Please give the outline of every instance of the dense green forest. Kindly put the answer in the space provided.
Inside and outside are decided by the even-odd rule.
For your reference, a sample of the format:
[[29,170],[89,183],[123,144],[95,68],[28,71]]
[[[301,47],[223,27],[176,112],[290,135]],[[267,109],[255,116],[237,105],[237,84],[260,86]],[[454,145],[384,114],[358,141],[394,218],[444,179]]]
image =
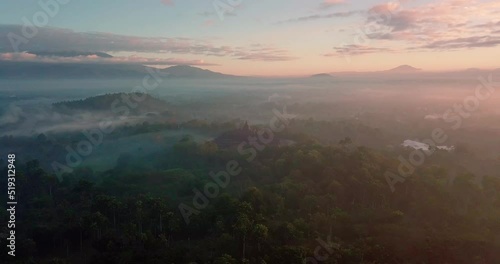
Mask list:
[[[391,191],[383,173],[398,166],[398,160],[382,152],[357,145],[348,139],[332,144],[322,144],[304,135],[289,136],[296,144],[285,146],[269,145],[243,156],[236,148],[220,148],[212,141],[199,142],[187,135],[161,156],[121,155],[113,169],[95,173],[91,168],[81,167],[63,175],[62,181],[41,167],[37,160],[16,164],[17,223],[16,260],[20,263],[208,263],[218,264],[247,263],[269,264],[318,263],[496,263],[500,258],[500,203],[496,194],[500,191],[500,179],[493,177],[477,177],[464,170],[457,172],[443,165],[425,164]],[[230,171],[228,163],[233,165],[227,184],[214,185],[214,172]],[[6,247],[7,225],[5,221],[2,225],[2,247]],[[0,160],[2,168],[7,171],[6,160]],[[9,219],[5,208],[1,219]],[[2,186],[6,186],[6,178],[2,176]],[[6,253],[1,259],[8,261]]]

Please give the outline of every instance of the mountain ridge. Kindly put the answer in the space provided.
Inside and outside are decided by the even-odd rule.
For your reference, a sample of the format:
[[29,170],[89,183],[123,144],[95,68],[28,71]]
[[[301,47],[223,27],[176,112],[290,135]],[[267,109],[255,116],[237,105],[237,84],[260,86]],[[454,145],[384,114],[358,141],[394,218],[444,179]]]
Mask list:
[[332,78],[333,76],[331,74],[327,73],[318,73],[320,74],[315,74],[310,76],[310,78]]
[[385,72],[396,72],[405,73],[418,72],[422,71],[422,69],[416,68],[409,65],[401,65],[394,68],[384,71]]
[[170,77],[183,78],[212,78],[233,77],[237,77],[233,75],[229,75],[217,72],[188,65],[177,65],[169,67],[159,70],[163,73]]
[[102,63],[56,63],[0,61],[0,78],[11,79],[76,79],[95,78],[99,79],[106,78],[140,78],[148,75],[151,70],[157,71],[162,77],[171,78],[221,78],[238,77],[233,75],[229,75],[200,68],[186,65],[178,65],[160,69],[156,69],[152,67],[136,64]]

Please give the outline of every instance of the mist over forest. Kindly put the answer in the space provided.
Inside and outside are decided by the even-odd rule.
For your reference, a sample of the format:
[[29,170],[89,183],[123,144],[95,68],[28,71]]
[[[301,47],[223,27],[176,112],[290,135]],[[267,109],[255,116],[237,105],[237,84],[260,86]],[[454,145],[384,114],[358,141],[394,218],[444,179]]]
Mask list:
[[[20,246],[25,254],[46,263],[61,261],[88,263],[129,263],[144,259],[146,264],[165,259],[177,263],[237,263],[242,258],[251,263],[296,263],[314,257],[317,241],[328,241],[323,252],[330,254],[326,263],[419,263],[489,263],[498,258],[498,189],[500,185],[500,109],[500,95],[484,86],[480,93],[490,95],[475,106],[471,101],[480,85],[496,85],[490,72],[469,73],[348,73],[286,78],[238,77],[208,79],[164,76],[153,89],[138,89],[143,83],[142,78],[114,79],[38,79],[1,81],[0,149],[2,158],[15,152],[21,183],[18,192],[24,205],[20,208],[24,228]],[[225,169],[238,163],[232,174],[214,174]],[[232,175],[226,185],[213,175]],[[215,196],[207,187],[214,181],[219,184]],[[283,127],[273,134],[272,126]]]

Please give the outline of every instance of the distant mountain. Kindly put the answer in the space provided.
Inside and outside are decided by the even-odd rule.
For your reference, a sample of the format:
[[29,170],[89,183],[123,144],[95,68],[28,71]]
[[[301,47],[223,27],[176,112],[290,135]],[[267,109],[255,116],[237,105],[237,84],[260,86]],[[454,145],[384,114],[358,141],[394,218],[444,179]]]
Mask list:
[[142,77],[148,74],[145,66],[134,64],[113,64],[81,63],[52,63],[30,62],[16,62],[0,61],[0,78],[13,79],[51,79],[96,78],[125,78]]
[[415,68],[411,66],[407,65],[402,65],[397,67],[386,71],[386,72],[397,73],[409,73],[420,72],[421,70],[422,69]]
[[327,73],[319,73],[321,74],[316,74],[309,77],[311,78],[332,78],[333,76]]
[[480,72],[484,71],[483,69],[475,68],[467,68],[469,69],[465,69],[464,72]]
[[463,70],[457,71],[452,71],[449,73],[464,74],[486,74],[494,72],[500,72],[500,68],[495,69],[479,68],[468,68]]
[[214,78],[231,77],[235,77],[233,76],[220,73],[187,65],[176,65],[178,66],[174,66],[166,68],[161,70],[162,73],[169,77],[182,78]]
[[[18,62],[0,61],[0,78],[11,79],[58,79],[97,78],[97,79],[114,78],[141,78],[149,74],[147,66],[136,64],[89,63],[53,63],[31,62]],[[233,76],[202,69],[190,66],[173,66],[168,68],[158,70],[163,77],[168,78],[216,78],[233,77]],[[71,54],[67,54],[69,57]]]

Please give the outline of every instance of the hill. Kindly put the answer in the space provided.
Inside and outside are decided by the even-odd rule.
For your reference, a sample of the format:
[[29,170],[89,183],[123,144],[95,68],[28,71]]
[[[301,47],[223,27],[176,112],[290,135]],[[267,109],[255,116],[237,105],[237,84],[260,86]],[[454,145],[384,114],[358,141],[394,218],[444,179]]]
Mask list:
[[64,111],[62,112],[83,110],[90,111],[110,111],[115,101],[121,102],[125,98],[133,96],[144,98],[139,102],[135,108],[128,108],[134,114],[138,114],[157,113],[168,114],[169,105],[166,102],[146,94],[134,93],[115,93],[113,94],[108,94],[91,97],[81,100],[67,101],[55,103],[52,105],[56,111]]
[[[77,79],[94,78],[99,79],[112,78],[141,78],[150,74],[147,69],[151,67],[138,64],[99,63],[52,63],[30,62],[20,62],[0,61],[0,78],[9,79]],[[159,70],[162,77],[183,78],[214,78],[235,77],[233,76],[185,65],[178,65]],[[64,53],[57,56],[69,56],[67,57],[77,56],[77,53]],[[94,54],[101,57],[110,56],[104,53]],[[51,56],[49,52],[42,56]]]
[[333,78],[333,76],[327,73],[322,73],[318,74],[315,74],[309,77],[312,78]]
[[182,78],[216,78],[229,77],[233,77],[233,76],[220,73],[187,65],[176,65],[178,66],[174,66],[163,69],[160,71],[169,77]]
[[64,79],[87,78],[140,78],[148,74],[145,66],[134,64],[108,64],[86,63],[51,63],[29,62],[14,62],[0,61],[0,78],[11,79]]
[[410,73],[419,72],[422,70],[408,65],[402,65],[397,67],[386,71],[386,72],[397,73]]

